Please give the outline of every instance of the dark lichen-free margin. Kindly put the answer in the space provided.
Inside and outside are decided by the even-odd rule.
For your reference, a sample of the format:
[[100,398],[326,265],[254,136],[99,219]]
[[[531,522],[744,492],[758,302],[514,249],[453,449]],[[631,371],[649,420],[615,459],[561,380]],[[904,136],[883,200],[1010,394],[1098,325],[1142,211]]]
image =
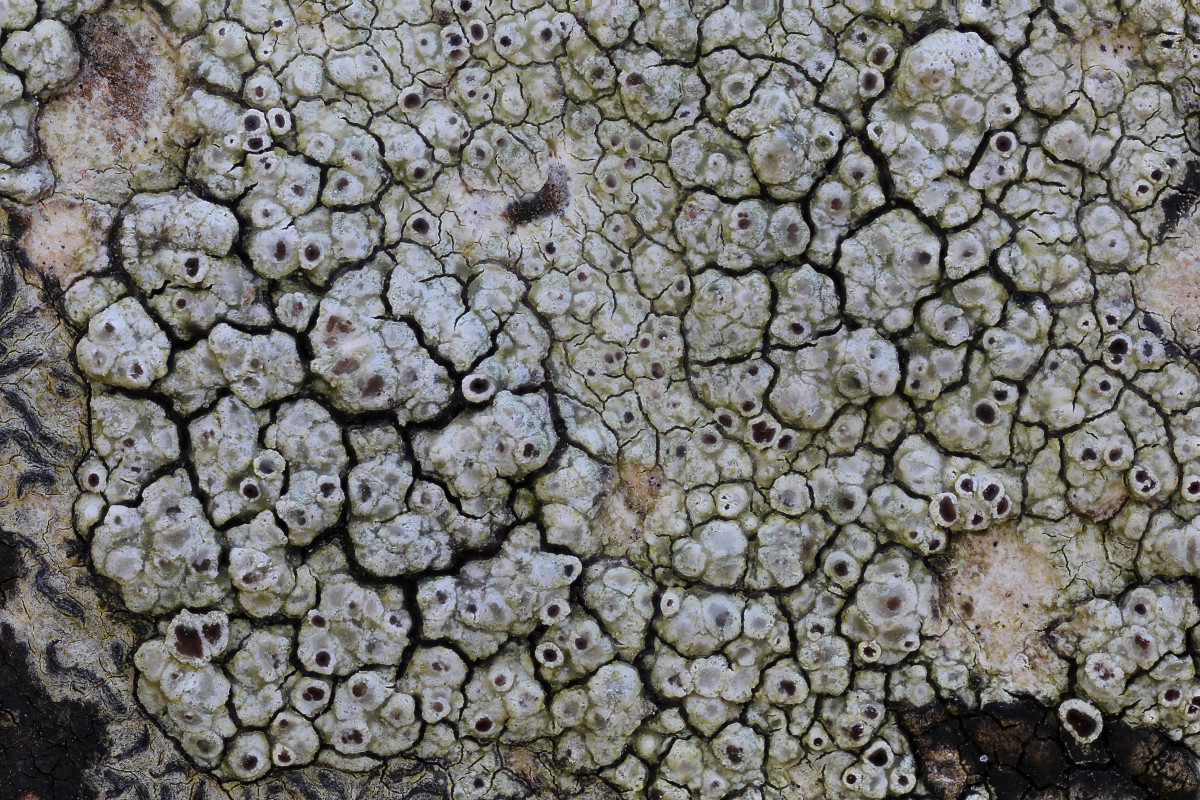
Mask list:
[[1120,719],[1105,718],[1099,738],[1084,745],[1062,725],[1056,711],[1026,697],[1008,703],[987,705],[978,710],[955,710],[940,702],[897,710],[901,724],[911,739],[922,778],[936,800],[957,800],[970,786],[987,785],[996,800],[1194,800],[1200,792],[1200,770],[1187,746],[1152,728],[1134,726]]
[[33,655],[7,624],[0,623],[0,800],[80,800],[91,796],[84,779],[85,773],[107,749],[106,738],[94,707],[72,700],[55,701],[45,693],[32,665]]

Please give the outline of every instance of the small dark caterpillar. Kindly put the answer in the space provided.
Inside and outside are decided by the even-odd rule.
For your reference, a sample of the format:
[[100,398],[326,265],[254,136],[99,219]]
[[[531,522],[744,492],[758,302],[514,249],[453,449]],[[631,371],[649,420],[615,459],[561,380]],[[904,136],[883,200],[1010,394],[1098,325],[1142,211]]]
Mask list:
[[545,217],[563,213],[569,204],[570,196],[568,189],[568,179],[565,171],[560,165],[553,165],[549,168],[547,179],[543,186],[536,192],[514,201],[507,206],[502,215],[512,229]]

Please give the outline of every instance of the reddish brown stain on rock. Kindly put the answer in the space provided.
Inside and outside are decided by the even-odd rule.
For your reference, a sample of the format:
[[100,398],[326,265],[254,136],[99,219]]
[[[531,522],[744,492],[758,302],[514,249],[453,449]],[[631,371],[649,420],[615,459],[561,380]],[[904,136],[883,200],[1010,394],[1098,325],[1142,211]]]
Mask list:
[[156,60],[150,53],[154,43],[149,36],[132,33],[110,17],[85,17],[79,26],[78,39],[82,58],[78,84],[74,91],[84,100],[103,108],[108,112],[96,118],[108,139],[115,144],[134,134],[145,121],[149,109],[153,107],[157,91],[157,77]]

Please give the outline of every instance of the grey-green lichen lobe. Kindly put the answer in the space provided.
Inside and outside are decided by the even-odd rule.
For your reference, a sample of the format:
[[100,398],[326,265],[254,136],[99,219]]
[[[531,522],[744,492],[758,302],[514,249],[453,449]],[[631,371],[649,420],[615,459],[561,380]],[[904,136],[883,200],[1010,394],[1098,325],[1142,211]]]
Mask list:
[[[941,702],[968,709],[1030,694],[1069,722],[1087,714],[1158,729],[1200,750],[1194,666],[1197,475],[1195,283],[1172,284],[1190,271],[1196,107],[1190,5],[985,3],[510,3],[505,0],[339,5],[179,0],[161,10],[184,80],[168,130],[179,167],[112,204],[111,269],[70,283],[64,307],[78,329],[75,362],[91,383],[90,450],[79,466],[75,521],[98,575],[154,627],[133,656],[140,702],[197,766],[233,786],[313,763],[360,772],[400,755],[445,766],[455,798],[515,793],[514,761],[541,752],[565,786],[593,778],[631,797],[716,798],[739,792],[805,797],[939,796],[898,713],[903,706]],[[36,110],[87,68],[71,26],[95,7],[2,5],[0,193],[18,204],[49,196],[60,177],[37,149]],[[1032,604],[1027,621],[997,587],[984,542],[1018,542]]]

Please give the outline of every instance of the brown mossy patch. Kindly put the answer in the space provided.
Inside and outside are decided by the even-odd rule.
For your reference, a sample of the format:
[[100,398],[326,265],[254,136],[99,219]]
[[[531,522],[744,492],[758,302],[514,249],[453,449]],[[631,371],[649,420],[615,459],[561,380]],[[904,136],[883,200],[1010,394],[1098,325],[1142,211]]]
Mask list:
[[108,113],[100,118],[106,136],[115,143],[134,133],[144,122],[152,107],[158,79],[156,43],[149,33],[132,31],[110,15],[84,16],[78,27],[78,41],[81,54],[81,64],[77,92],[82,99],[107,109]]
[[643,554],[647,545],[647,518],[655,514],[664,502],[671,506],[670,494],[681,491],[677,485],[667,479],[658,467],[648,469],[632,463],[622,463],[615,469],[607,472],[610,488],[603,496],[593,516],[592,532],[599,542],[601,552],[613,556],[633,556]]
[[1129,493],[1124,482],[1112,481],[1103,484],[1096,492],[1089,489],[1073,488],[1067,492],[1067,500],[1073,509],[1094,522],[1103,522],[1112,518],[1123,508],[1129,497]]
[[515,747],[505,753],[505,765],[512,773],[530,792],[534,794],[543,792],[554,787],[555,783],[552,779],[552,771],[548,764],[551,759],[549,754],[527,747]]
[[70,85],[46,104],[38,118],[38,135],[43,151],[53,167],[56,178],[55,195],[120,206],[136,191],[161,191],[179,184],[185,154],[167,134],[183,86],[177,50],[152,8],[113,6],[97,15],[85,16],[74,29],[81,53],[80,73]]
[[620,484],[618,492],[632,511],[643,517],[655,509],[659,500],[665,496],[669,489],[669,482],[663,474],[660,468],[646,469],[630,463],[622,463],[619,469]]

